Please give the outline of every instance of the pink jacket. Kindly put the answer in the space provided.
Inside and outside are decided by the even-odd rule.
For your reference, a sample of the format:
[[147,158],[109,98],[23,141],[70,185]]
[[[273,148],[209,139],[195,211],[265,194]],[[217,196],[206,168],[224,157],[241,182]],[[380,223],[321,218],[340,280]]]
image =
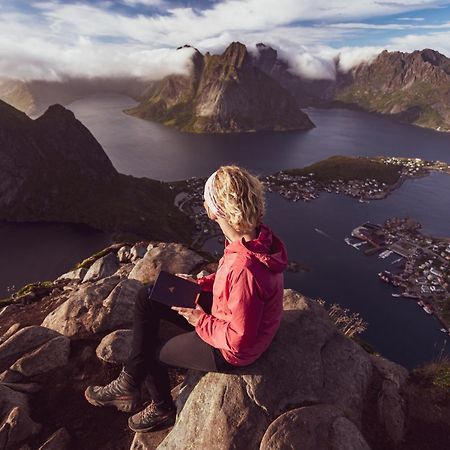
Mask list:
[[204,313],[200,318],[195,328],[198,335],[206,342],[220,350],[226,360],[234,365],[244,366],[253,362],[267,349],[279,327],[283,306],[284,271],[287,265],[287,253],[283,242],[265,225],[261,223],[258,237],[250,241],[238,241],[231,243],[225,240],[224,256],[220,259],[217,272],[197,280],[203,291],[213,291],[213,300],[211,314]]

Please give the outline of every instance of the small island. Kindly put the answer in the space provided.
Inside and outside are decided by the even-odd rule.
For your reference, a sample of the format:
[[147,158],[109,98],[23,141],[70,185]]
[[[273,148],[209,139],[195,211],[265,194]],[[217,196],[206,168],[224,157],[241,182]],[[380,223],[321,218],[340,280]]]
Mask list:
[[417,158],[393,157],[378,156],[374,157],[352,157],[336,155],[303,168],[282,171],[265,177],[263,181],[269,192],[277,192],[288,200],[296,202],[300,200],[309,201],[318,197],[321,192],[344,194],[357,199],[362,203],[367,203],[371,200],[377,200],[385,198],[394,190],[401,186],[403,182],[409,178],[425,176],[432,171],[440,171],[450,174],[450,166],[446,163],[438,161],[428,161]]
[[442,325],[441,331],[450,334],[450,237],[437,237],[428,235],[420,231],[421,224],[410,218],[400,218],[395,217],[386,219],[383,225],[373,224],[368,222],[352,230],[351,236],[361,242],[353,243],[350,237],[345,238],[345,242],[359,250],[361,246],[365,246],[364,253],[369,256],[379,252],[379,257],[385,259],[394,252],[400,257],[392,262],[393,269],[381,271],[378,275],[381,280],[399,288],[401,292],[393,293],[393,297],[398,298],[402,297],[414,299],[428,314],[434,314]]

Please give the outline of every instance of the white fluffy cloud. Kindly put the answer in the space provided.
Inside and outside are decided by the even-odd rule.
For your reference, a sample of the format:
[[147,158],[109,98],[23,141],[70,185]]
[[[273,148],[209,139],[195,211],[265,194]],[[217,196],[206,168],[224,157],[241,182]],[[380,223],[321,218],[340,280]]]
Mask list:
[[[114,2],[107,0],[91,5],[84,3],[64,3],[57,0],[35,1],[36,14],[23,13],[10,7],[14,2],[8,1],[9,6],[0,16],[0,75],[28,79],[38,78],[57,79],[66,76],[122,76],[126,74],[156,79],[170,73],[185,73],[189,68],[189,56],[193,50],[186,49],[176,52],[175,47],[188,43],[204,51],[220,51],[232,41],[238,40],[250,46],[263,42],[278,49],[283,56],[289,56],[290,71],[311,78],[330,78],[334,76],[334,60],[338,57],[340,70],[347,70],[359,62],[368,61],[384,48],[404,50],[429,46],[450,55],[448,32],[436,30],[450,27],[450,23],[443,23],[430,30],[427,24],[396,23],[384,25],[365,24],[363,20],[377,16],[404,13],[431,7],[438,7],[444,2],[432,0],[404,0],[392,2],[365,0],[350,3],[346,0],[227,0],[211,3],[210,7],[201,11],[187,7],[175,7],[167,0],[121,0]],[[380,47],[338,47],[330,43],[343,42],[368,28],[380,29],[410,30],[411,34],[385,41]],[[158,12],[151,15],[119,13],[115,7],[119,3],[129,6],[132,12],[140,5],[156,7]],[[412,34],[417,27],[423,28],[420,36]]]

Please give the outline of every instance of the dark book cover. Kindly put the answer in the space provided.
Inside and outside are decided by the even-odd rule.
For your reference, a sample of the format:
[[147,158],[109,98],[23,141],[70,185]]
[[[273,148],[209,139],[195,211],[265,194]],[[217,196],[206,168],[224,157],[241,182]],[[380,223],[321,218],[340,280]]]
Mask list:
[[178,306],[190,308],[196,308],[196,300],[199,296],[201,291],[201,286],[191,281],[182,278],[165,271],[161,271],[156,280],[150,295],[151,299],[170,306]]

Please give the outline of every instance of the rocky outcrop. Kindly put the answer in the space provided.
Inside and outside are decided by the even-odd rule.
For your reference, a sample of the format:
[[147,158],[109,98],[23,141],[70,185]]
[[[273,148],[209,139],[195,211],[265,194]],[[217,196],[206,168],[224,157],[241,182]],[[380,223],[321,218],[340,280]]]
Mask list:
[[85,126],[77,120],[72,112],[57,104],[50,106],[44,114],[35,120],[0,100],[0,219],[11,221],[51,221],[86,224],[94,228],[116,233],[128,233],[129,236],[188,242],[193,228],[189,218],[174,206],[174,194],[168,185],[159,181],[123,175],[117,172],[100,145]]
[[[284,313],[280,328],[270,347],[254,364],[222,373],[206,373],[190,370],[172,391],[177,407],[177,421],[172,430],[135,434],[131,450],[204,448],[213,449],[256,449],[265,450],[292,448],[316,449],[320,448],[365,450],[371,448],[401,449],[408,431],[408,410],[404,390],[410,379],[407,370],[379,356],[368,354],[359,344],[340,333],[321,304],[290,289],[284,291]],[[113,411],[99,411],[83,400],[83,392],[87,385],[108,383],[118,373],[130,350],[131,334],[130,326],[134,299],[143,282],[151,282],[159,269],[199,275],[207,265],[204,257],[185,247],[172,243],[145,242],[135,246],[125,245],[107,249],[96,258],[88,259],[91,268],[96,267],[96,277],[83,281],[78,278],[60,278],[59,285],[42,301],[49,309],[42,325],[22,326],[17,306],[13,303],[0,318],[7,337],[0,346],[0,443],[4,446],[7,439],[12,450],[23,444],[35,448],[66,448],[72,439],[81,448],[112,448],[127,448],[133,436],[124,429],[123,416]],[[98,270],[105,260],[115,260],[115,273]],[[97,423],[104,419],[108,425],[103,433]],[[30,417],[43,423],[43,431],[36,437],[40,427]],[[35,303],[21,307],[34,308]],[[179,372],[170,374],[179,379]]]
[[277,81],[253,64],[253,59],[244,45],[233,41],[221,55],[202,54],[196,49],[192,58],[193,67],[190,76],[169,76],[154,84],[149,91],[147,98],[136,107],[128,109],[124,112],[146,119],[153,120],[178,128],[183,131],[199,133],[221,133],[269,130],[281,131],[288,130],[305,130],[314,127],[308,116],[300,110],[291,94],[279,85]]
[[[181,449],[187,440],[196,448],[217,448],[218,441],[223,448],[259,448],[266,432],[270,435],[274,433],[275,421],[283,423],[287,420],[279,417],[288,411],[295,410],[299,422],[306,413],[306,425],[297,429],[299,442],[309,434],[308,425],[314,430],[323,420],[331,429],[336,418],[346,419],[340,427],[353,427],[355,439],[365,443],[358,430],[362,422],[365,396],[371,381],[373,367],[369,355],[357,344],[341,335],[330,320],[325,310],[318,304],[290,290],[285,292],[286,309],[279,332],[269,350],[252,366],[232,371],[232,375],[212,373],[204,375],[192,371],[187,378],[178,399],[179,418],[172,431],[158,448],[163,449]],[[312,405],[329,405],[334,412],[333,421],[320,409],[325,417],[316,417],[307,412]],[[199,427],[193,426],[194,423],[212,425]],[[321,436],[313,436],[314,439],[321,440]],[[299,407],[302,411],[298,416]]]

